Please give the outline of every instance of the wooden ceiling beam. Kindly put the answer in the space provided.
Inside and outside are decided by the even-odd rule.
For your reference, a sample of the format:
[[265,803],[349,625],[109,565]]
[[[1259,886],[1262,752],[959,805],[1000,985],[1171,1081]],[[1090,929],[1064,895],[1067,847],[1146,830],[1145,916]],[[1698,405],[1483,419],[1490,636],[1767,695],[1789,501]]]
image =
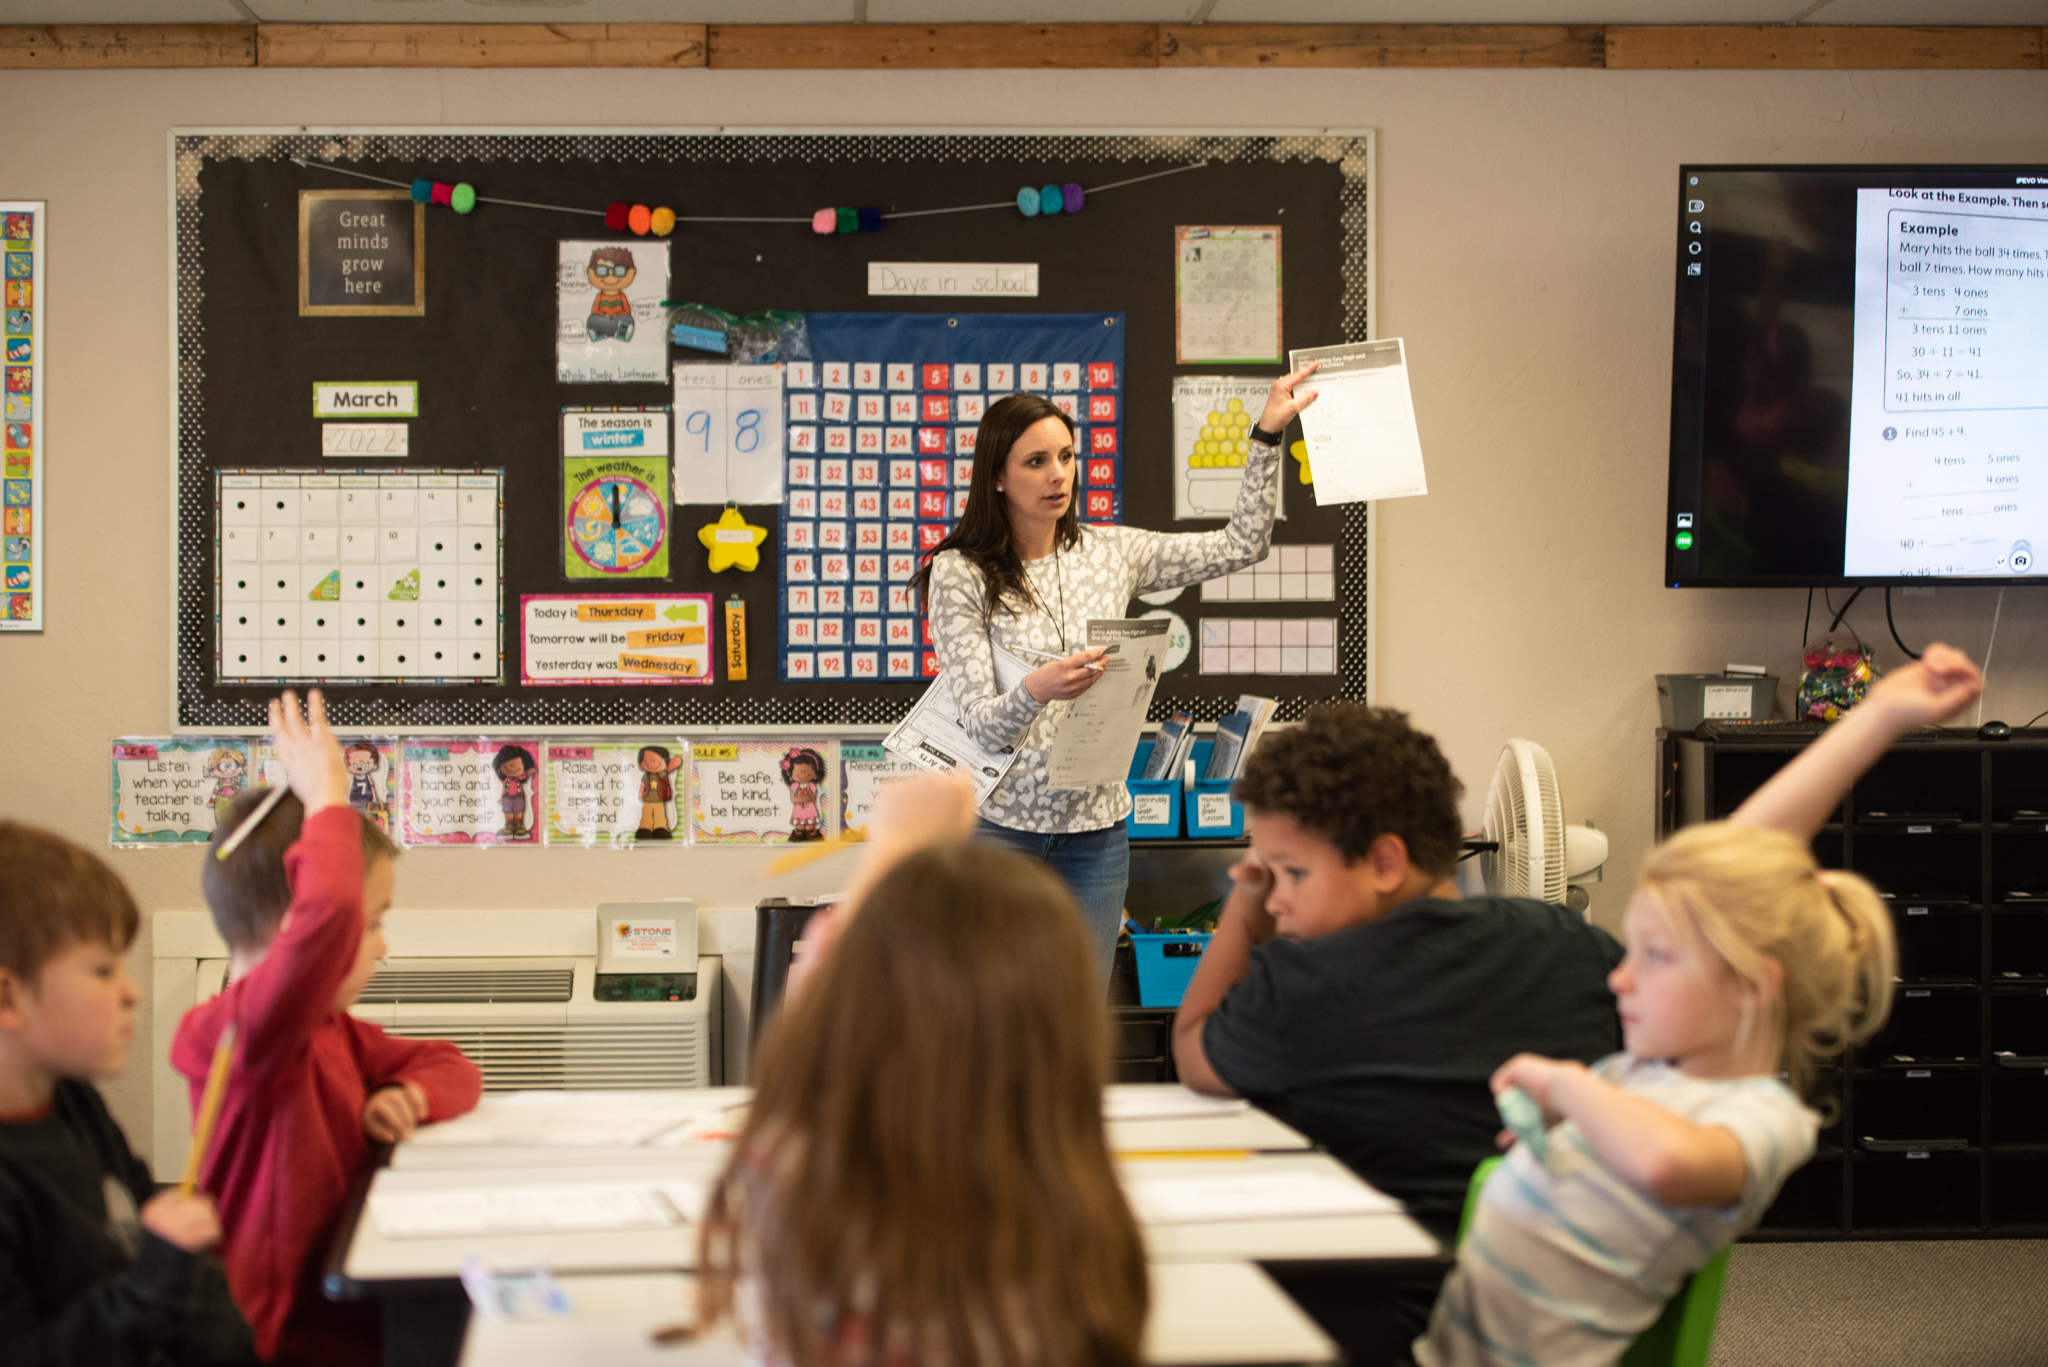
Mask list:
[[839,24],[791,25],[597,24],[0,25],[0,69],[295,68],[711,68],[740,70],[1559,68],[1634,70],[1838,70],[2041,69],[2048,40],[2037,27],[1449,25],[1107,24]]
[[1313,25],[1217,23],[1161,25],[1160,67],[1340,68],[1385,67],[1462,68],[1541,67],[1600,67],[1604,57],[1604,33],[1599,25],[1477,25],[1473,24]]
[[706,63],[706,25],[694,24],[319,24],[265,23],[257,28],[258,66],[286,68],[649,68],[666,69],[703,67]]
[[710,26],[708,66],[718,69],[800,70],[810,69],[1147,69],[1159,66],[1160,26],[1152,24],[815,24]]

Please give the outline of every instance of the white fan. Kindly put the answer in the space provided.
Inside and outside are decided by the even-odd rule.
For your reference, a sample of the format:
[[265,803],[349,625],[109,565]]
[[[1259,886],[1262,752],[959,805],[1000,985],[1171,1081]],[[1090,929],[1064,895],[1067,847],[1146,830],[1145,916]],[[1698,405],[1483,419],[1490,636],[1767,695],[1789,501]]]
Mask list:
[[1585,885],[1599,881],[1608,849],[1607,836],[1590,826],[1567,827],[1554,765],[1544,748],[1526,739],[1512,739],[1504,750],[1492,779],[1485,810],[1484,839],[1497,843],[1498,849],[1481,855],[1482,876],[1488,889],[1500,895],[1529,897],[1585,911],[1591,902]]

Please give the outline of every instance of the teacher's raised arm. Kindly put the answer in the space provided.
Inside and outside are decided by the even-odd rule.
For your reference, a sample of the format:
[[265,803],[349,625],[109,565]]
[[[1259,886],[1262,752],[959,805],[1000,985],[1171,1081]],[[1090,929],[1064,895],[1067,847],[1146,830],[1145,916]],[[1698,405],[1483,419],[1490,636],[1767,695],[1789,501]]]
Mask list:
[[[983,805],[978,835],[1045,860],[1067,881],[1082,909],[1106,980],[1128,882],[1127,792],[1121,783],[1078,788],[1049,787],[1045,763],[1068,700],[1080,697],[1099,677],[1100,651],[1087,647],[1089,621],[1123,618],[1133,595],[1204,581],[1258,562],[1269,549],[1278,497],[1282,439],[1291,420],[1316,397],[1302,387],[1314,364],[1275,380],[1250,440],[1238,498],[1228,525],[1217,531],[1176,534],[1080,522],[1074,423],[1042,395],[1013,394],[990,405],[979,427],[969,491],[961,519],[919,572],[918,590],[935,652],[964,724],[974,741],[989,748],[1014,747],[1019,756]],[[1034,667],[1008,690],[1000,687],[994,658],[996,646]]]

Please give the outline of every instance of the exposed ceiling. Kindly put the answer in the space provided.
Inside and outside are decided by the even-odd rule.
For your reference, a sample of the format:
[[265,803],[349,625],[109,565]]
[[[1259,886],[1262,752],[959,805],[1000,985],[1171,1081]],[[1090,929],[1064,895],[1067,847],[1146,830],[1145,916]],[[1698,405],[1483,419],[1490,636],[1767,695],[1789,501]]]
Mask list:
[[778,23],[1159,22],[1595,24],[1661,25],[1810,23],[1832,25],[2048,25],[2048,0],[0,0],[0,24],[141,24],[281,22],[322,23],[416,22],[449,23],[529,22],[596,23],[700,22],[745,24]]

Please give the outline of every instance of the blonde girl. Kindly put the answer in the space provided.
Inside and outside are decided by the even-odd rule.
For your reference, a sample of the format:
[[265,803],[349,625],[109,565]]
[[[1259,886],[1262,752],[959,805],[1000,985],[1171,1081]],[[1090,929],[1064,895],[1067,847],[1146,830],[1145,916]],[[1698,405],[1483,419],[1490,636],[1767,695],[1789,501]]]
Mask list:
[[[876,821],[880,842],[855,884],[858,911],[836,913],[826,953],[769,1031],[745,1128],[708,1202],[700,1258],[700,1303],[706,1322],[730,1313],[758,1359],[800,1367],[942,1363],[952,1367],[1136,1367],[1148,1295],[1140,1237],[1115,1177],[1100,1115],[1109,1029],[1081,915],[1060,880],[1042,865],[1003,850],[965,843],[974,808],[962,785],[919,779],[892,786]],[[901,812],[936,793],[940,819],[918,836],[905,836]]]
[[1518,1143],[1488,1182],[1415,1358],[1424,1367],[1541,1363],[1548,1367],[1602,1367],[1615,1362],[1689,1276],[1760,1219],[1787,1177],[1812,1155],[1821,1117],[1804,1103],[1814,1063],[1876,1033],[1889,1009],[1897,953],[1889,914],[1871,886],[1853,874],[1819,869],[1807,846],[1852,783],[1907,729],[1952,717],[1979,694],[1982,676],[1961,653],[1937,644],[1918,663],[1895,672],[1724,822],[1686,829],[1650,854],[1623,919],[1628,954],[1610,976],[1622,1020],[1624,1051],[1591,1066],[1524,1054],[1507,1061],[1492,1078],[1497,1096],[1519,1091],[1542,1111],[1541,1143]]

